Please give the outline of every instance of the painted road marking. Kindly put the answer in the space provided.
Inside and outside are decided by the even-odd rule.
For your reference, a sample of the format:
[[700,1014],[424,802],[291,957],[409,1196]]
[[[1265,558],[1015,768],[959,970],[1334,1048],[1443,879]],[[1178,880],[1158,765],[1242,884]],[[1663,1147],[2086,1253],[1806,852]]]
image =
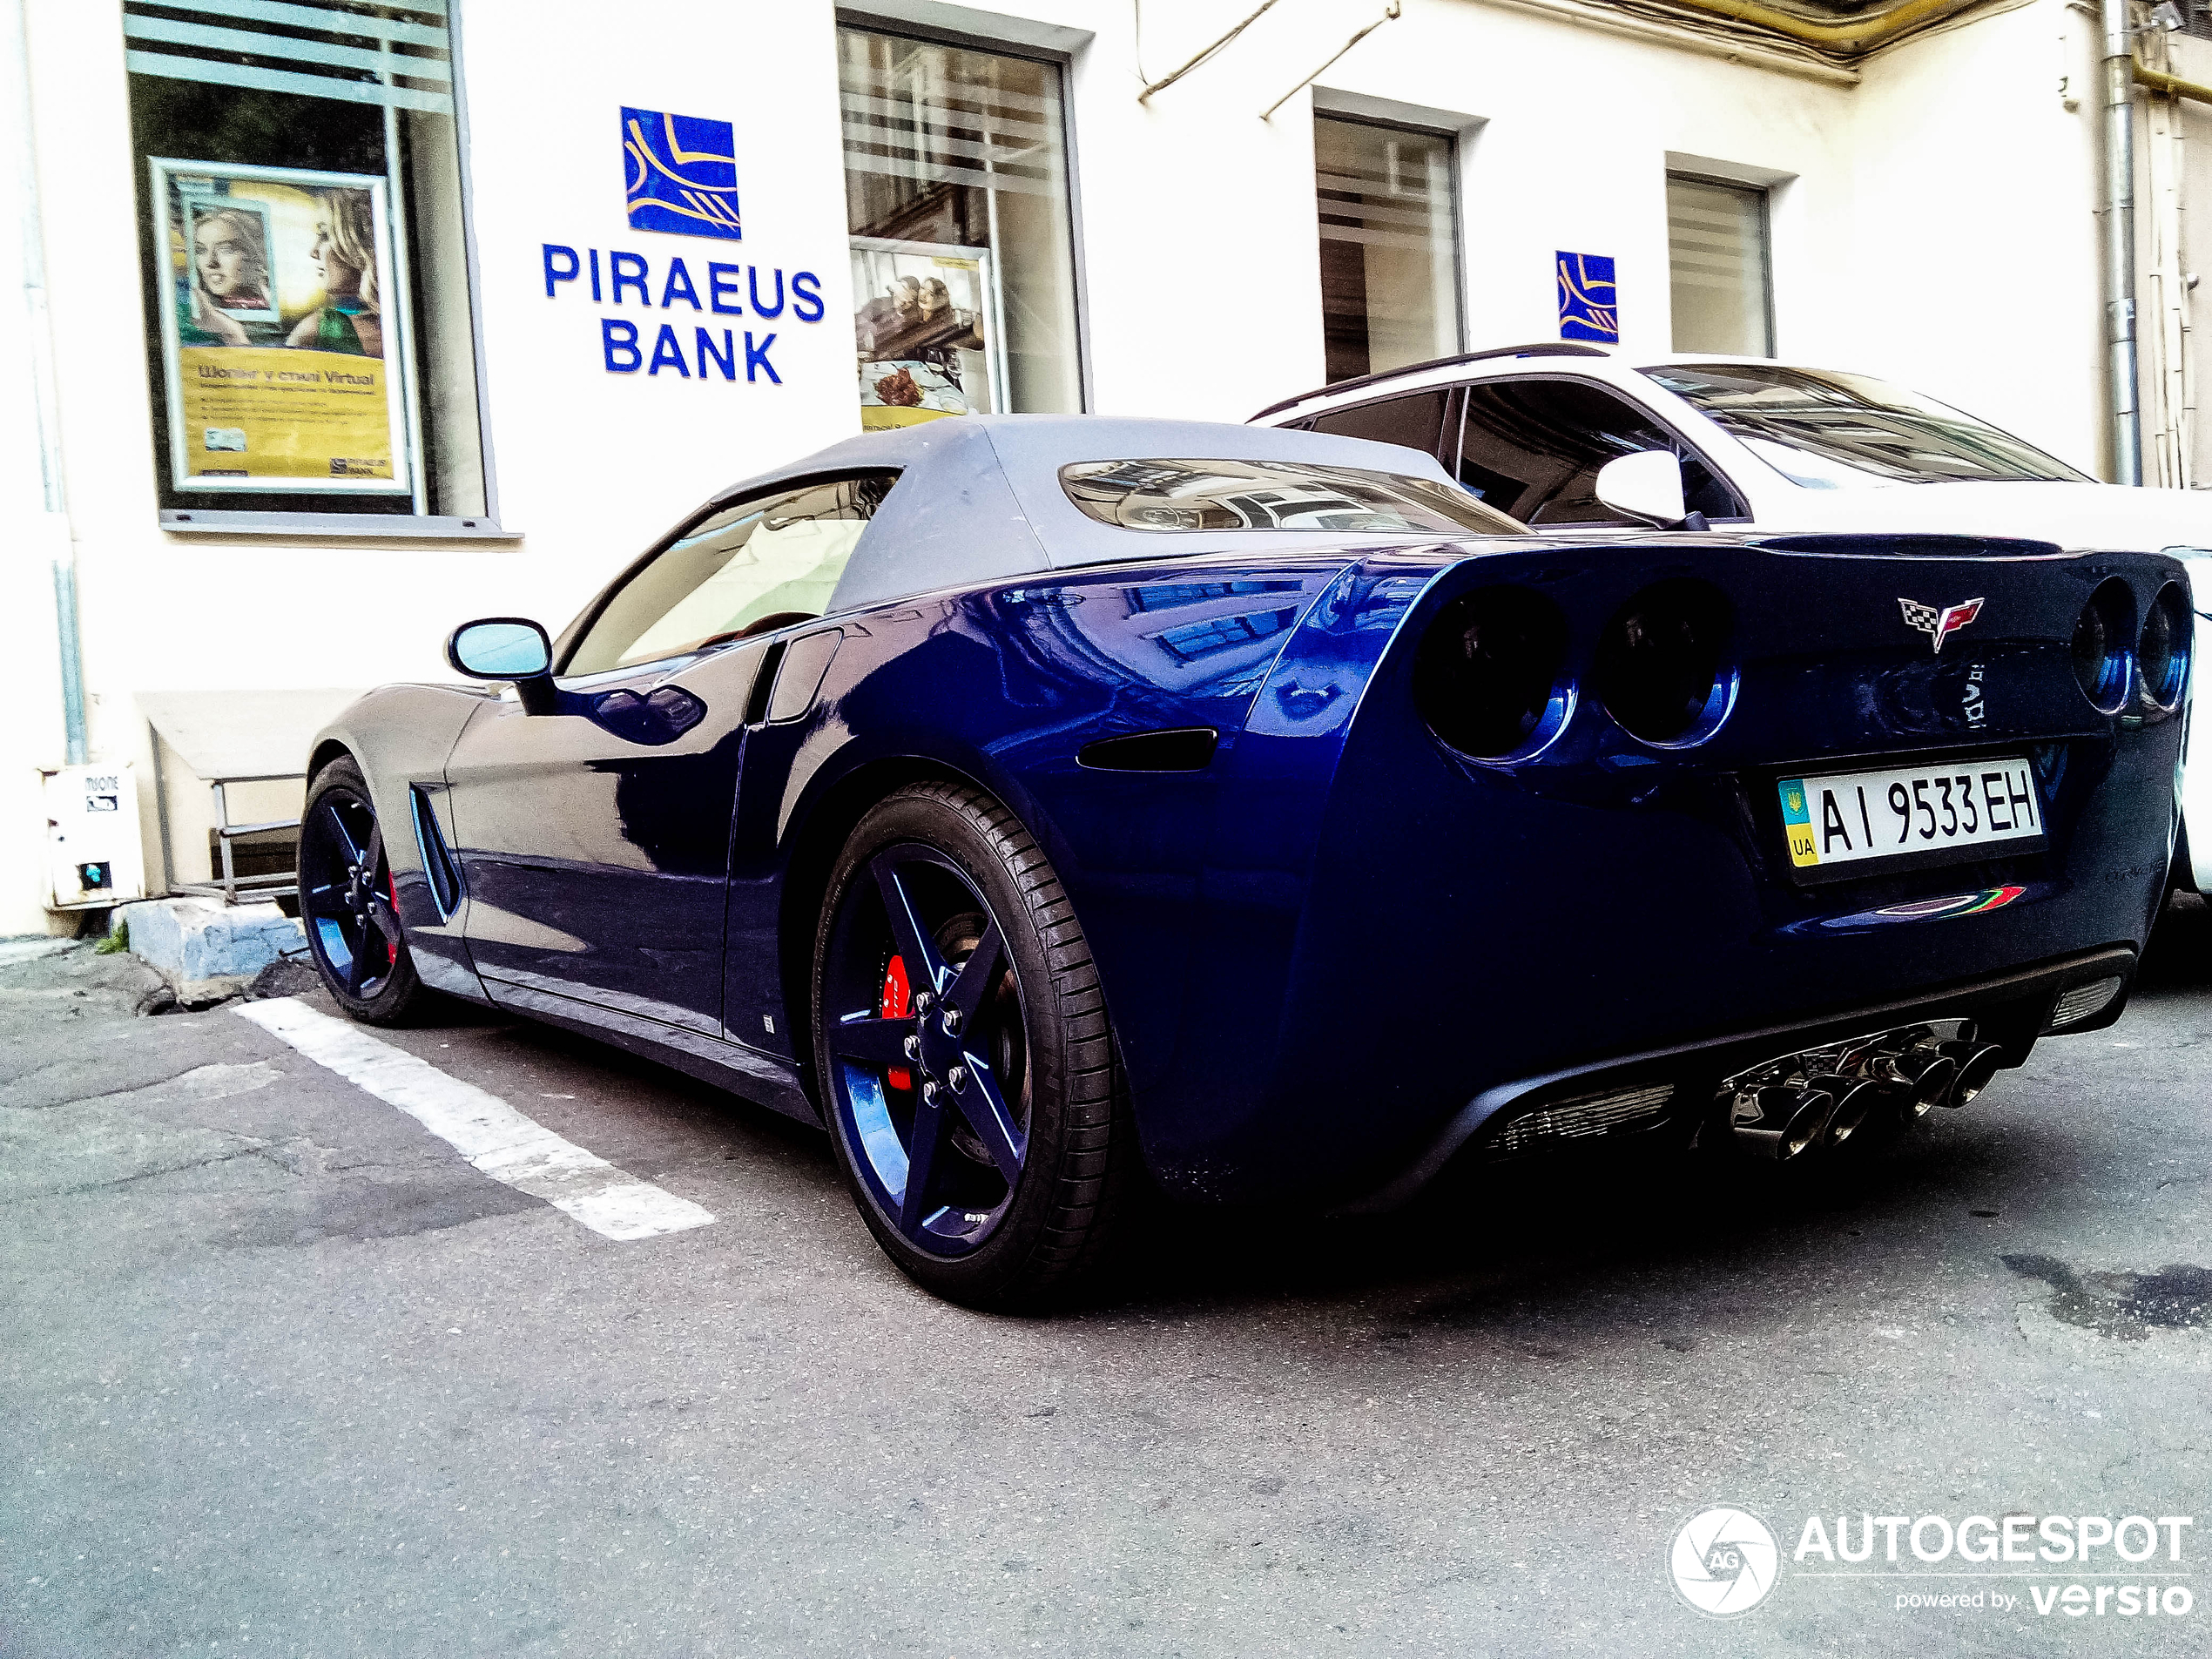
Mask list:
[[348,1022],[327,1015],[291,997],[239,1004],[233,1011],[365,1091],[399,1109],[453,1146],[479,1170],[518,1190],[542,1198],[605,1238],[621,1240],[643,1238],[708,1224],[717,1219],[709,1211],[631,1175],[548,1130],[493,1094],[456,1079]]

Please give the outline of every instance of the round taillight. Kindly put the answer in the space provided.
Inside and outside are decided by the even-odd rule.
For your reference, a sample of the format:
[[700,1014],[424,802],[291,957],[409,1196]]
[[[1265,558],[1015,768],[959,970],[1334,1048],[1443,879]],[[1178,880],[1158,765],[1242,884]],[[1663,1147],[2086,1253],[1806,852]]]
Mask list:
[[2170,711],[2178,706],[2187,683],[2194,620],[2182,583],[2170,581],[2159,593],[2148,611],[2138,642],[2137,664],[2145,699],[2161,710]]
[[2130,647],[2134,638],[2132,594],[2125,583],[2115,577],[2104,583],[2094,591],[2078,617],[2070,648],[2071,663],[2077,681],[2092,705],[2103,713],[2117,712],[2126,700],[2128,684]]
[[1415,665],[1414,696],[1420,712],[1440,738],[1467,754],[1489,759],[1510,755],[1535,743],[1566,699],[1561,679],[1568,637],[1565,618],[1554,602],[1525,588],[1501,586],[1478,590],[1447,603],[1424,636]]
[[1710,734],[1725,711],[1729,678],[1723,670],[1732,625],[1731,608],[1724,594],[1704,582],[1680,577],[1655,584],[1635,596],[1608,622],[1598,644],[1594,669],[1595,688],[1614,720],[1633,735],[1649,743],[1665,744]]

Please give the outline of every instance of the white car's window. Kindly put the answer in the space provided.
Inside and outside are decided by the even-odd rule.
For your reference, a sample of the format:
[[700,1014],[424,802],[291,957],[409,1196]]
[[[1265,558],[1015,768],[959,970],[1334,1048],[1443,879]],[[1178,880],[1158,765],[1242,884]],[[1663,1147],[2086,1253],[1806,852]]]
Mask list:
[[1604,388],[1580,380],[1540,377],[1482,380],[1468,384],[1455,469],[1460,483],[1486,503],[1536,527],[1629,523],[1596,498],[1596,475],[1608,462],[1626,455],[1662,449],[1676,454],[1682,465],[1686,508],[1717,521],[1749,516],[1732,491],[1694,450],[1661,426],[1653,416]]
[[871,516],[890,489],[895,475],[880,474],[811,485],[722,509],[691,526],[617,591],[590,625],[563,669],[568,675],[587,675],[672,658],[735,638],[766,625],[782,625],[822,614]]
[[1730,365],[1689,364],[1645,369],[1650,379],[1690,402],[1793,482],[1810,489],[1852,489],[1905,482],[1984,481],[2089,482],[2086,475],[2009,434],[1912,391],[1862,375],[1758,364]]

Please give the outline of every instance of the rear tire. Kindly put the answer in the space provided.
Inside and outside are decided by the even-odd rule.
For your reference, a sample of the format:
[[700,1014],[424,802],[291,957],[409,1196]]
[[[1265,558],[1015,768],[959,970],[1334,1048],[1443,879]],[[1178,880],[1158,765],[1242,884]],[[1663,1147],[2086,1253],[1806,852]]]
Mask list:
[[361,1022],[387,1026],[402,1022],[427,995],[415,971],[396,914],[390,865],[365,777],[351,757],[331,761],[312,779],[302,815],[299,858],[300,913],[311,956],[324,985],[346,1015]]
[[978,788],[931,782],[900,789],[864,816],[833,867],[816,942],[812,996],[817,1069],[837,1157],[864,1219],[886,1252],[916,1284],[942,1298],[985,1311],[1035,1308],[1061,1297],[1103,1261],[1130,1190],[1142,1181],[1124,1083],[1090,950],[1065,892],[1041,849],[1012,812]]

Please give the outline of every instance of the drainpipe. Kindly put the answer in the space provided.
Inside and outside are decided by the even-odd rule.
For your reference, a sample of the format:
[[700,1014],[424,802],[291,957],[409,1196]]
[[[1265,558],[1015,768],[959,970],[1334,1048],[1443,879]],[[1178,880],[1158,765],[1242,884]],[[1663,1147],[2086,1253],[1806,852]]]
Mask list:
[[82,765],[89,759],[72,528],[69,521],[63,470],[57,394],[47,298],[29,56],[28,20],[23,0],[6,0],[0,14],[0,35],[4,35],[9,91],[20,112],[18,203],[21,215],[23,292],[27,312],[45,512],[59,523],[60,541],[51,556],[60,664],[67,764]]
[[2111,433],[2115,483],[2130,486],[2141,484],[2141,447],[2137,384],[2134,191],[2133,103],[2136,69],[2130,37],[2129,0],[2101,0],[2106,111],[2106,172],[2102,201],[2105,306],[2112,414]]

